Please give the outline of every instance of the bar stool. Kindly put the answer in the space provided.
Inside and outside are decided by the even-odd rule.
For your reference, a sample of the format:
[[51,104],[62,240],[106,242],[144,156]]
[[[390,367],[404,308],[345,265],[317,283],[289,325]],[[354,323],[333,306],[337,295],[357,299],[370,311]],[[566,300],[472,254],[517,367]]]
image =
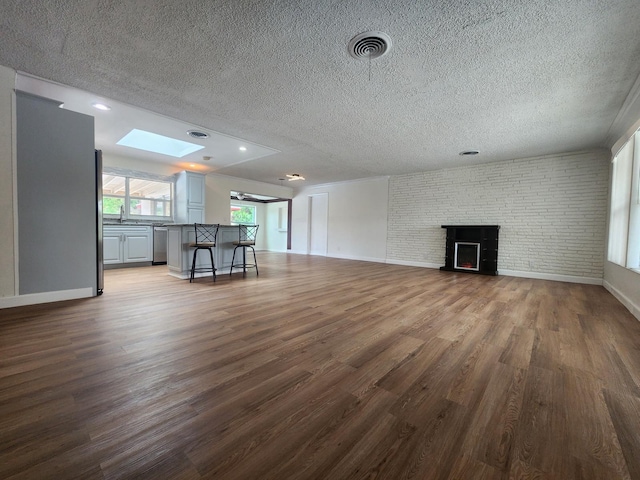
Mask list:
[[[230,269],[230,277],[234,267],[238,268],[242,267],[243,271],[243,277],[245,277],[247,268],[256,268],[256,275],[259,275],[255,251],[255,245],[257,233],[259,225],[239,225],[239,236],[237,241],[232,241],[235,246]],[[252,248],[254,259],[254,264],[246,264],[246,248]],[[243,258],[242,263],[235,264],[235,257],[237,248],[242,248],[243,252]]]
[[[216,277],[213,253],[212,249],[216,246],[216,240],[219,227],[219,224],[202,224],[194,223],[195,235],[195,242],[187,244],[190,248],[194,248],[192,264],[190,275],[190,283],[193,283],[195,272],[212,272],[213,280],[215,283]],[[200,267],[196,268],[197,255],[199,250],[208,250],[209,252],[211,263],[211,267]]]

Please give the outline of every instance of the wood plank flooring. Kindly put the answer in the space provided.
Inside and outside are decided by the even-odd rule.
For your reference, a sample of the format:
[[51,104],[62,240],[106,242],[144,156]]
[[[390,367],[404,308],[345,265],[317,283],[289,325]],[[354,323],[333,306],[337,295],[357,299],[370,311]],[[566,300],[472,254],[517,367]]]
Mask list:
[[521,479],[640,479],[640,323],[602,287],[499,276],[491,277],[337,259],[260,252],[260,275],[221,275],[215,284],[205,277],[192,284],[168,276],[163,266],[106,271],[105,295],[97,298],[0,310],[0,479]]

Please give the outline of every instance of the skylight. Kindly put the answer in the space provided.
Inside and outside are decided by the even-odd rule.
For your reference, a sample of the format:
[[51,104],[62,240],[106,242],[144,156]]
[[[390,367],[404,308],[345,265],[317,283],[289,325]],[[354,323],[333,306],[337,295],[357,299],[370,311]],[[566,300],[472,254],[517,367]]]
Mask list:
[[120,145],[179,158],[204,148],[204,146],[198,145],[180,140],[141,130],[133,129],[116,143]]

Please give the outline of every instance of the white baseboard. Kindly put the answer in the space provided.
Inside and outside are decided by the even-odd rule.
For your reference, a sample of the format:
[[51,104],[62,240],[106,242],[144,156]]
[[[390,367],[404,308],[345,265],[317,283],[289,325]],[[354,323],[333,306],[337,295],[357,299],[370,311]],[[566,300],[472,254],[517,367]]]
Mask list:
[[377,263],[386,263],[385,259],[381,258],[373,257],[365,257],[346,255],[331,255],[331,258],[345,259],[349,260],[362,261]]
[[419,267],[439,269],[443,265],[424,262],[404,261],[402,260],[386,259],[385,263],[390,264]]
[[603,286],[617,299],[640,321],[640,306],[633,303],[634,302],[608,282],[604,280]]
[[499,275],[503,275],[517,277],[537,279],[556,281],[572,283],[598,285],[603,285],[603,278],[583,277],[558,274],[535,272],[523,271],[507,270],[499,269]]
[[90,287],[88,288],[74,289],[61,291],[47,292],[34,294],[30,294],[8,297],[0,297],[0,308],[8,308],[46,303],[75,299],[93,297],[94,295],[94,289]]

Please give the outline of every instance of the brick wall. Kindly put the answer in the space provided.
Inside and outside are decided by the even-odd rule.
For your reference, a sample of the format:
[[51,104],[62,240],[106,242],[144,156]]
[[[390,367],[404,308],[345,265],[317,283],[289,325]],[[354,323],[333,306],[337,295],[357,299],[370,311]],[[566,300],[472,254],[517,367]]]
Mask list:
[[387,246],[387,261],[437,265],[444,265],[445,230],[439,227],[444,224],[497,224],[501,226],[500,235],[498,269],[593,278],[603,278],[609,168],[609,155],[604,149],[585,152],[523,159],[391,177],[389,187],[389,216]]

